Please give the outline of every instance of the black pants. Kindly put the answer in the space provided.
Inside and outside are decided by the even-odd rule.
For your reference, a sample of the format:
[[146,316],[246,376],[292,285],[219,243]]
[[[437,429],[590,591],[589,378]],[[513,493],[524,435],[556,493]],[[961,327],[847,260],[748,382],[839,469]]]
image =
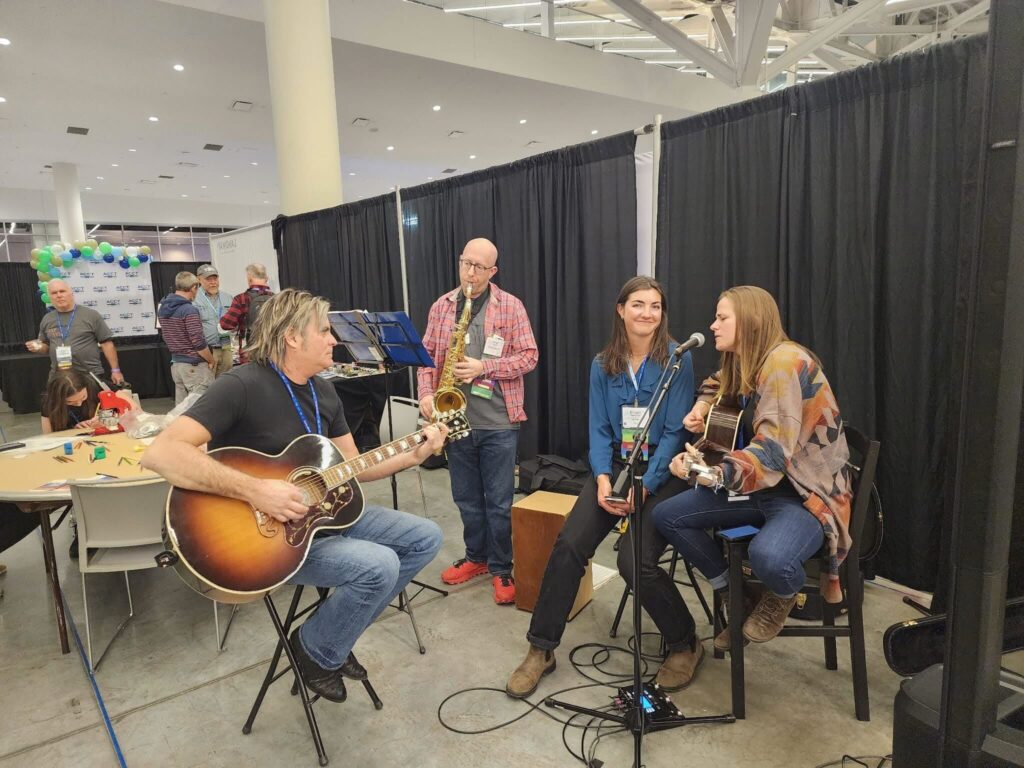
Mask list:
[[[556,541],[546,568],[538,600],[534,609],[527,638],[533,646],[547,650],[558,647],[587,564],[604,538],[622,518],[607,512],[597,504],[597,482],[592,478],[585,484]],[[669,651],[686,650],[692,646],[695,630],[695,623],[674,582],[658,562],[667,544],[653,523],[651,511],[658,502],[685,490],[688,485],[671,475],[658,493],[648,497],[642,509],[643,521],[640,602],[664,637]],[[620,544],[617,564],[619,572],[628,585],[632,583],[632,535],[635,527],[631,524]],[[616,461],[612,476],[622,468]]]
[[7,502],[0,502],[0,553],[18,542],[34,530],[40,523],[38,514],[22,512],[15,504]]

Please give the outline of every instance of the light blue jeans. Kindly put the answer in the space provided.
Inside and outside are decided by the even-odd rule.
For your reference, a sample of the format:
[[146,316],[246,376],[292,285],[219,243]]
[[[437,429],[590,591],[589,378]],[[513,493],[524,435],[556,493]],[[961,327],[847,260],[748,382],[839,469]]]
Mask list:
[[356,641],[363,632],[419,571],[435,557],[442,543],[442,532],[435,522],[383,507],[368,504],[361,519],[347,530],[336,534],[323,533],[315,538],[305,562],[289,583],[334,588],[333,592],[300,628],[300,637],[307,654],[322,668],[335,669],[343,664]]
[[778,487],[750,494],[747,500],[730,501],[725,491],[716,493],[708,488],[699,486],[667,499],[653,509],[655,526],[683,558],[701,571],[716,590],[728,586],[727,564],[720,544],[712,538],[711,529],[753,525],[761,528],[749,545],[748,556],[754,574],[777,596],[787,598],[799,592],[805,581],[804,563],[820,549],[824,540],[823,526],[803,505],[800,497],[785,478]]

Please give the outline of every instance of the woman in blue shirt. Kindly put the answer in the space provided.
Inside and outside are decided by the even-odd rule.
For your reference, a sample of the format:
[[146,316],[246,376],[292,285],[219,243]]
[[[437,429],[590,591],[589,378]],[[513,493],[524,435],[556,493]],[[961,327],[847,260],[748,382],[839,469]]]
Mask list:
[[[527,636],[531,650],[507,682],[506,692],[517,699],[532,695],[542,676],[555,669],[554,650],[558,645],[585,569],[600,543],[630,510],[629,504],[607,500],[632,444],[631,439],[641,412],[656,397],[659,381],[675,345],[669,337],[667,308],[663,288],[650,277],[638,276],[626,281],[617,298],[610,341],[591,364],[589,403],[589,456],[593,477],[584,486],[557,539],[549,559]],[[671,578],[657,563],[667,544],[649,517],[656,503],[688,488],[686,484],[669,473],[669,464],[688,438],[681,421],[693,405],[694,382],[691,355],[686,352],[678,373],[651,427],[646,454],[648,460],[640,465],[644,487],[641,589],[642,604],[663,635],[670,653],[656,676],[657,682],[666,690],[678,690],[688,685],[703,655],[693,619]],[[618,571],[629,584],[633,573],[631,527],[619,545]]]

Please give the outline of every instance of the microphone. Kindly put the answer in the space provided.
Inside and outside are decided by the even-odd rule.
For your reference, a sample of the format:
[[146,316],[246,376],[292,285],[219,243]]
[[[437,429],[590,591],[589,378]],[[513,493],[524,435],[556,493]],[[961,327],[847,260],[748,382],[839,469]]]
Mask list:
[[703,346],[705,342],[705,338],[703,334],[699,332],[695,332],[690,336],[688,340],[678,345],[674,351],[674,356],[681,356],[686,351],[695,348]]

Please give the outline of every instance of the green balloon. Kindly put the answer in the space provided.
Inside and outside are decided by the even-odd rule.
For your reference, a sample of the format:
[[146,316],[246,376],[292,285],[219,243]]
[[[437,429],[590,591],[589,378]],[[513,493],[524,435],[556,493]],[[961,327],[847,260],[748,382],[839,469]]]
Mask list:
[[48,293],[44,293],[41,297],[42,302],[46,305],[50,306],[52,302],[51,298]]
[[91,258],[94,252],[94,248],[86,244],[81,250],[82,256],[85,258]]
[[129,256],[128,259],[129,265],[134,268],[139,266],[141,262],[140,261],[137,256]]
[[39,255],[37,260],[40,266],[45,267],[49,265],[52,259],[52,253],[48,250],[42,250]]
[[111,252],[112,248],[111,244],[107,242],[101,242],[98,247],[99,251],[103,254],[107,254]]

